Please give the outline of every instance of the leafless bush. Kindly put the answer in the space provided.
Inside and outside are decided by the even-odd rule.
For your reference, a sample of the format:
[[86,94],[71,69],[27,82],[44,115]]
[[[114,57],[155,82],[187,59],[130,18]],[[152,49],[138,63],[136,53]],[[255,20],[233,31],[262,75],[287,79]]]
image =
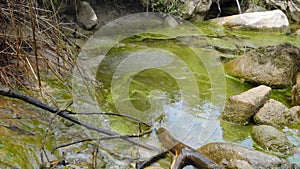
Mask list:
[[55,76],[59,80],[63,80],[62,75],[71,68],[76,54],[75,45],[69,43],[68,39],[61,31],[63,26],[58,21],[55,8],[51,1],[41,0],[37,4],[36,0],[1,0],[0,3],[0,78],[0,84],[11,87],[22,86],[27,88],[34,87],[41,87],[41,73],[49,72]]

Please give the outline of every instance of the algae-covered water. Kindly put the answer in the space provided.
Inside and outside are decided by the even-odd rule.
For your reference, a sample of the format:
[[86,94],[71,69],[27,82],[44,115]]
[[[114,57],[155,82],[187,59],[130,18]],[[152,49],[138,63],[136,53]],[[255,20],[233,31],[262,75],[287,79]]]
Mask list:
[[[197,24],[197,28],[201,31],[201,35],[181,35],[181,30],[168,36],[156,32],[136,34],[119,41],[107,52],[96,72],[97,86],[95,92],[97,103],[101,110],[106,111],[117,112],[135,117],[155,127],[164,126],[179,140],[195,148],[209,142],[219,141],[236,143],[253,149],[253,142],[250,136],[251,124],[247,126],[234,125],[219,121],[218,117],[222,111],[227,97],[240,93],[258,85],[250,84],[225,74],[222,69],[222,61],[213,57],[220,56],[224,59],[242,55],[247,49],[267,46],[278,45],[282,43],[290,43],[300,48],[300,39],[294,36],[288,36],[279,32],[261,32],[233,30],[205,23]],[[142,131],[136,123],[129,122],[119,118],[104,116],[101,124],[113,130],[123,134],[131,134]],[[290,88],[272,90],[271,97],[282,102],[290,108]],[[285,128],[294,146],[299,146],[300,142],[298,125]],[[144,142],[155,146],[159,146],[152,134],[149,138],[143,139]],[[291,162],[300,164],[299,151],[294,156],[288,158]],[[216,59],[211,62],[206,62],[212,58]],[[186,38],[190,43],[186,44]]]
[[[93,68],[83,70],[87,72],[91,71],[94,77],[87,76],[84,84],[87,88],[82,88],[76,78],[73,82],[73,94],[65,90],[63,84],[56,83],[53,79],[45,80],[47,85],[55,88],[57,97],[61,105],[65,105],[64,100],[69,104],[71,96],[74,102],[72,110],[85,111],[100,111],[120,113],[132,116],[156,128],[162,126],[166,128],[178,139],[196,149],[205,143],[218,141],[236,143],[253,149],[253,142],[250,136],[251,124],[247,126],[235,125],[220,121],[218,117],[224,108],[226,100],[229,96],[237,94],[256,86],[256,84],[249,84],[224,74],[222,61],[242,54],[246,49],[279,44],[288,42],[300,48],[300,38],[295,36],[288,36],[279,32],[261,32],[234,30],[205,23],[200,23],[193,26],[184,23],[177,29],[162,27],[159,32],[155,29],[149,31],[132,32],[125,37],[120,36],[117,42],[110,39],[101,39],[101,45],[97,47],[98,42],[87,43],[78,59]],[[0,142],[0,151],[1,157],[0,166],[15,166],[21,168],[28,168],[37,167],[39,162],[39,149],[42,135],[48,124],[44,121],[21,120],[22,126],[18,128],[29,126],[28,130],[38,132],[33,136],[29,133],[12,133],[8,128],[7,120],[2,118]],[[154,154],[147,151],[141,150],[122,140],[111,140],[101,142],[107,151],[101,151],[101,166],[108,168],[114,166],[126,166],[136,158],[140,157],[146,158]],[[94,125],[104,127],[122,134],[135,134],[144,131],[148,128],[133,121],[118,117],[105,115],[77,116]],[[59,123],[64,127],[55,127],[54,132],[46,146],[49,152],[54,147],[49,144],[60,144],[88,137],[92,138],[99,135],[71,125],[67,125],[63,122]],[[87,161],[91,160],[91,151],[82,151],[79,146],[93,147],[89,144],[80,144],[72,153],[64,155],[65,160],[84,157]],[[284,103],[290,108],[290,88],[273,90],[271,97]],[[300,146],[299,126],[295,125],[284,129],[292,143],[296,146]],[[159,148],[160,144],[154,133],[138,139],[142,142]],[[295,155],[287,159],[300,165],[300,152],[296,151]],[[64,135],[65,130],[72,130],[72,135]],[[124,32],[129,31],[125,29],[116,32]],[[73,76],[78,76],[75,69]],[[162,162],[163,167],[169,162]],[[1,107],[8,107],[4,103]],[[7,138],[14,138],[13,142]],[[89,78],[95,78],[91,82]],[[74,153],[80,154],[74,157]],[[26,166],[29,163],[33,165]]]

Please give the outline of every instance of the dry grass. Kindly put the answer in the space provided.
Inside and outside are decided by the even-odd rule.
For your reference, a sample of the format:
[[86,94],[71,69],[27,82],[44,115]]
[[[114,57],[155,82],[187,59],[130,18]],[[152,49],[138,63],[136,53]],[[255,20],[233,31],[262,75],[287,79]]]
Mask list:
[[40,0],[39,4],[34,0],[0,0],[0,81],[0,85],[13,87],[20,86],[27,88],[41,88],[41,78],[40,74],[50,73],[55,76],[58,80],[63,81],[63,75],[71,69],[76,55],[76,46],[69,42],[67,37],[61,32],[62,26],[58,21],[54,6],[53,1],[44,0]]

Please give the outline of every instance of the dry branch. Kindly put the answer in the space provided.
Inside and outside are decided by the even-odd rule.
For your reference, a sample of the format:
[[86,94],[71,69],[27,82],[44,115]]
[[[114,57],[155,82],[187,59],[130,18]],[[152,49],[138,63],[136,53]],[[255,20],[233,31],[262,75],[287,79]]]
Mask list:
[[91,130],[110,136],[119,137],[117,138],[123,139],[136,145],[144,148],[150,150],[156,151],[160,151],[159,149],[150,145],[143,143],[137,141],[129,137],[126,137],[119,134],[115,132],[89,124],[89,123],[82,121],[77,118],[70,115],[69,113],[70,111],[65,110],[61,110],[55,107],[50,106],[31,97],[23,94],[19,92],[12,90],[8,88],[0,88],[0,95],[1,95],[22,100],[28,103],[36,106],[40,108],[48,111],[54,114],[58,112],[60,113],[56,114],[76,124],[83,126],[88,129]]

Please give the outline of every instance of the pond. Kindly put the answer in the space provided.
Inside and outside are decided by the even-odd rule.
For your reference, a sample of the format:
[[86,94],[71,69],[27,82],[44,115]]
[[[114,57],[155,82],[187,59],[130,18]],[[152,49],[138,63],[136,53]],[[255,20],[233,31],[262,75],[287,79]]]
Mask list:
[[[280,32],[272,31],[233,30],[205,22],[192,24],[186,21],[176,18],[177,25],[166,22],[166,16],[141,16],[128,16],[110,23],[97,32],[84,45],[73,73],[73,85],[72,92],[66,89],[63,83],[59,83],[54,79],[45,78],[45,82],[52,90],[58,106],[64,108],[73,101],[71,109],[80,112],[112,112],[134,117],[154,128],[163,127],[167,128],[174,137],[195,149],[209,142],[232,142],[252,149],[256,149],[250,135],[252,124],[244,126],[227,123],[218,119],[229,96],[240,93],[258,85],[243,82],[225,74],[223,68],[223,62],[230,58],[240,55],[248,49],[263,46],[276,45],[287,42],[300,48],[300,38],[295,36],[288,36]],[[12,110],[6,109],[16,103],[5,99],[0,102],[3,109],[2,113],[0,153],[5,155],[0,161],[0,166],[16,166],[22,168],[38,168],[40,163],[39,152],[42,139],[48,124],[47,120],[35,120],[44,118],[50,114],[40,115],[39,111],[26,109],[27,115],[21,116],[21,119],[13,117],[10,111],[19,113],[25,110],[18,108]],[[120,139],[101,141],[98,163],[103,168],[133,168],[133,163],[139,158],[145,159],[157,153],[133,146],[132,144]],[[103,136],[62,120],[57,120],[45,146],[49,155],[54,145],[59,145],[87,138],[96,138]],[[122,134],[137,134],[149,130],[148,126],[127,118],[108,115],[76,115],[81,119],[94,125],[106,128]],[[93,146],[90,142],[68,147],[54,153],[50,158],[53,159],[62,157],[70,162],[76,162],[78,167],[81,161],[90,162]],[[271,97],[282,102],[290,108],[290,88],[272,90]],[[299,124],[283,128],[289,139],[295,146],[300,146]],[[161,146],[154,132],[137,139],[140,142],[160,148]],[[296,151],[295,155],[287,158],[292,162],[300,165],[300,152]],[[160,165],[166,168],[170,165],[170,158],[160,161]],[[9,128],[13,122],[15,127],[13,131]],[[11,142],[8,138],[14,138],[15,142]],[[89,168],[91,164],[83,166]]]
[[[239,80],[224,73],[222,61],[240,55],[248,49],[264,46],[276,45],[287,42],[299,47],[300,39],[294,36],[288,36],[280,32],[265,31],[257,32],[249,30],[232,30],[206,22],[193,25],[177,18],[178,25],[166,24],[166,17],[148,16],[144,20],[143,16],[128,16],[107,25],[97,32],[84,46],[78,60],[78,69],[74,71],[73,95],[77,110],[91,112],[97,111],[114,112],[134,117],[156,128],[162,126],[168,129],[174,137],[195,149],[209,142],[233,142],[253,149],[254,145],[250,136],[251,124],[247,126],[234,125],[219,120],[218,117],[222,111],[227,98],[232,95],[240,93],[256,86]],[[109,116],[83,116],[82,118],[96,125],[103,126],[122,134],[134,134],[148,130],[145,126],[121,117]],[[119,140],[114,147],[111,141],[103,143],[112,150],[125,156],[131,156],[133,151],[137,151],[138,157],[147,158],[152,153],[131,149],[126,152],[128,145]],[[290,108],[290,88],[273,90],[271,97],[284,103]],[[288,129],[289,137],[295,146],[299,146],[300,142],[298,126],[292,126]],[[154,133],[140,139],[141,142],[160,147]],[[299,152],[288,159],[294,163],[299,163]]]

